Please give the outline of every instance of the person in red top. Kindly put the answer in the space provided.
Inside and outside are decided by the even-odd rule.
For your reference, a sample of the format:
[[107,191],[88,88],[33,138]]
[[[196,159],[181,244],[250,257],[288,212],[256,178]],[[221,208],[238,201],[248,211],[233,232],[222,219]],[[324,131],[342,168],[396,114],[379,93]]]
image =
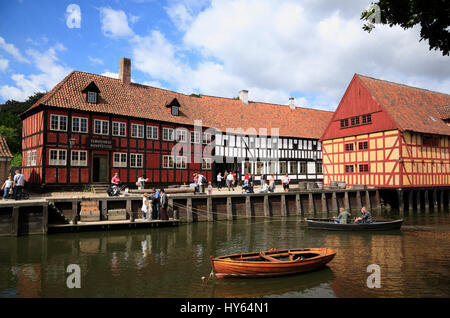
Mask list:
[[111,180],[111,183],[116,185],[119,186],[121,182],[121,181],[117,172],[116,172]]

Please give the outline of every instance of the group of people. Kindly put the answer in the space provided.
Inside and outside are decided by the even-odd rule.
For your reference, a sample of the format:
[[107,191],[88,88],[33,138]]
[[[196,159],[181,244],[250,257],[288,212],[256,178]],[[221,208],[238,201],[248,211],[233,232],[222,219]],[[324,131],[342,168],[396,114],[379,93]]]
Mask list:
[[[371,214],[366,208],[364,205],[361,209],[361,216],[354,219],[353,222],[356,223],[371,223],[373,222]],[[341,207],[339,210],[340,212],[338,216],[333,218],[334,222],[335,223],[344,224],[348,224],[351,217],[351,214],[343,208]]]
[[194,173],[193,177],[194,193],[205,193],[205,188],[207,184],[208,194],[212,194],[212,186],[211,181],[208,182],[206,177],[201,173]]
[[9,196],[12,195],[12,197],[16,200],[21,200],[22,198],[22,191],[25,184],[25,179],[24,175],[19,171],[21,170],[17,170],[16,169],[15,174],[13,179],[10,174],[3,184],[1,188],[2,191],[3,189],[3,200],[8,200]]
[[[234,191],[234,188],[238,185],[239,179],[239,174],[235,171],[231,172],[225,171],[224,175],[220,172],[218,173],[217,178],[217,185],[219,192],[225,184],[229,191]],[[274,192],[276,184],[274,174],[268,175],[264,174],[261,175],[260,184],[261,188],[259,193],[263,193]],[[245,173],[242,185],[243,193],[254,193],[254,188],[256,179],[254,174],[249,174]],[[289,187],[290,179],[287,173],[281,179],[282,186],[285,192],[289,191]]]
[[168,220],[168,198],[166,193],[164,189],[160,189],[158,192],[154,187],[152,190],[153,194],[145,193],[144,192],[142,205],[141,209],[142,213],[142,219],[149,221],[156,220],[154,219],[163,220]]
[[234,189],[237,185],[238,174],[236,171],[230,172],[229,173],[226,169],[224,173],[223,176],[221,172],[218,173],[217,178],[217,186],[219,191],[221,190],[224,185],[227,189],[228,187],[228,191],[234,191]]

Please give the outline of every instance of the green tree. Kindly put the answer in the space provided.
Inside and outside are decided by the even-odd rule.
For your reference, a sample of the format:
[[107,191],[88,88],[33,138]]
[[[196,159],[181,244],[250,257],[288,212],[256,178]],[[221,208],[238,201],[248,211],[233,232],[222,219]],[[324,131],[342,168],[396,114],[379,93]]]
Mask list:
[[[420,41],[425,39],[429,41],[429,49],[440,50],[443,55],[449,55],[450,47],[450,1],[446,0],[380,0],[372,4],[371,8],[362,12],[360,19],[367,22],[363,25],[363,30],[370,32],[373,27],[371,23],[375,17],[379,12],[380,23],[389,25],[390,27],[397,25],[405,29],[411,28],[419,24],[421,29],[420,34]],[[377,5],[378,7],[372,5]]]
[[18,152],[21,152],[21,134],[14,128],[8,127],[1,125],[0,128],[0,135],[3,135],[5,138],[10,150],[12,154],[14,154]]

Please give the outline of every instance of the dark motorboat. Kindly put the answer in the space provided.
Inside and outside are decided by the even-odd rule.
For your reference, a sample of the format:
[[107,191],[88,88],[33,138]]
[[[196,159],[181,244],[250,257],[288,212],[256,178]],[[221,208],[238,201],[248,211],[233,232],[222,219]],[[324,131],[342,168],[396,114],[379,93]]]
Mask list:
[[404,219],[394,220],[390,219],[386,220],[375,220],[371,223],[348,223],[346,224],[334,223],[334,220],[330,219],[306,219],[307,224],[310,229],[340,230],[357,231],[377,231],[392,230],[396,230],[400,229]]

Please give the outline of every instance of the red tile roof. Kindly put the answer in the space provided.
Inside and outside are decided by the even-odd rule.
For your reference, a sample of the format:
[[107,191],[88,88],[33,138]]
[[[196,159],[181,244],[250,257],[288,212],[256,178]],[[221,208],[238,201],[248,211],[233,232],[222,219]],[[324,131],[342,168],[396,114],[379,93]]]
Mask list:
[[376,100],[386,111],[401,129],[411,131],[434,134],[446,135],[450,135],[450,127],[440,119],[446,119],[450,117],[450,95],[386,81],[363,76],[356,74],[359,78],[368,89]]
[[0,157],[7,158],[13,158],[13,155],[12,155],[8,146],[5,138],[3,137],[5,136],[0,135]]
[[[132,83],[128,85],[123,84],[120,80],[98,75],[78,71],[74,71],[32,106],[30,110],[42,104],[43,105],[87,111],[107,113],[181,124],[194,125],[194,120],[202,120],[202,126],[219,129],[224,132],[229,128],[240,128],[244,129],[255,128],[257,133],[260,129],[266,129],[269,135],[272,128],[279,128],[279,136],[286,136],[318,139],[324,131],[333,114],[332,112],[305,108],[292,109],[288,106],[256,102],[251,102],[247,105],[242,104],[241,100],[201,95],[197,97],[139,84]],[[98,104],[87,103],[81,92],[93,81],[100,90]],[[175,98],[180,102],[180,116],[171,116],[170,108],[164,107]]]

